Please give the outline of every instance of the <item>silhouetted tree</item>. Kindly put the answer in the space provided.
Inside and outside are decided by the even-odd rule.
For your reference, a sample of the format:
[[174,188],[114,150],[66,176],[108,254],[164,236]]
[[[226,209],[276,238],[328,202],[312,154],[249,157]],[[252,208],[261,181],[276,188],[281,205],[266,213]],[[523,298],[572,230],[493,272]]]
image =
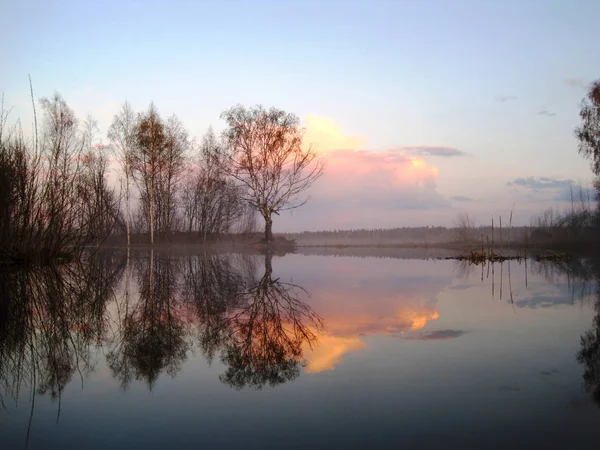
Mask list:
[[32,141],[25,140],[19,127],[6,130],[6,113],[0,113],[0,231],[0,255],[13,259],[34,259],[48,261],[65,253],[80,254],[84,246],[108,233],[118,216],[113,207],[116,200],[114,193],[106,183],[106,159],[100,148],[93,144],[93,136],[97,129],[92,119],[87,121],[82,133],[74,113],[61,96],[56,93],[52,98],[40,100],[43,114],[41,122],[41,139],[38,139],[37,123]]
[[587,93],[587,97],[582,100],[580,114],[583,123],[577,128],[575,132],[579,142],[579,153],[592,160],[592,167],[593,171],[596,175],[600,175],[600,80],[593,82]]
[[581,105],[580,115],[582,122],[580,126],[576,128],[575,134],[579,142],[579,153],[591,160],[593,173],[597,176],[594,182],[598,204],[600,205],[600,80],[596,80],[591,84],[586,97],[582,100]]
[[244,188],[242,192],[243,199],[259,211],[265,221],[265,239],[267,243],[272,242],[272,214],[277,214],[281,211],[297,208],[305,203],[307,199],[301,200],[297,197],[322,175],[323,165],[321,161],[316,160],[316,154],[311,148],[302,149],[303,131],[300,126],[298,116],[273,108],[267,111],[261,105],[248,109],[239,105],[222,113],[221,117],[228,123],[224,135],[227,145],[227,162],[223,169]]

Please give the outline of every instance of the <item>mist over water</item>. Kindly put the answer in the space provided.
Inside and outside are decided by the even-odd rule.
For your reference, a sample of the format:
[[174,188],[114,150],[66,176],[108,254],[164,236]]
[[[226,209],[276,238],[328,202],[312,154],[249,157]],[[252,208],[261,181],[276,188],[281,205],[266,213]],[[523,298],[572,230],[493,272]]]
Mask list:
[[598,298],[598,266],[594,260],[576,258],[556,264],[526,261],[477,266],[465,262],[434,259],[437,255],[412,249],[374,250],[366,258],[362,249],[303,249],[301,254],[272,255],[140,249],[134,252],[123,249],[88,255],[79,262],[27,270],[6,270],[0,273],[0,432],[2,448],[267,448],[395,448],[406,445],[435,449],[442,445],[488,448],[574,448],[596,448],[600,432],[600,409],[597,405],[600,321]]

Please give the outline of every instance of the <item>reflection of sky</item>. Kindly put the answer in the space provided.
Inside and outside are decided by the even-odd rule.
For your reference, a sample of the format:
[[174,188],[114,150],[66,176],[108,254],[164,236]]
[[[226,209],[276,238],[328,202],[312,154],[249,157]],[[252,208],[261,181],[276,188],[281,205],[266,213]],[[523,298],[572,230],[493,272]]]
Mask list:
[[[323,317],[325,329],[315,350],[305,349],[305,374],[274,389],[235,391],[217,379],[225,368],[217,358],[209,365],[199,352],[190,356],[176,376],[161,375],[150,393],[144,384],[134,382],[125,394],[108,372],[100,349],[95,371],[82,381],[75,375],[62,396],[60,420],[56,423],[58,404],[38,395],[29,448],[106,448],[110,447],[179,448],[279,448],[284,441],[286,448],[320,448],[320,442],[328,448],[397,448],[401,446],[428,448],[555,448],[596,448],[599,436],[600,412],[582,390],[581,369],[575,359],[581,333],[590,327],[594,312],[587,302],[553,304],[544,308],[516,307],[517,303],[550,294],[559,299],[563,289],[548,284],[542,275],[529,274],[527,288],[521,268],[511,266],[511,287],[504,278],[501,301],[498,269],[492,298],[491,280],[475,272],[468,278],[457,277],[452,262],[287,255],[273,259],[274,276],[300,284],[310,292],[310,305]],[[25,394],[17,410],[0,417],[0,434],[9,448],[22,447],[29,417],[29,405]],[[509,303],[511,289],[516,308]]]
[[[526,284],[525,265],[512,263],[509,281],[507,263],[501,269],[498,265],[481,279],[479,269],[474,268],[467,278],[457,276],[455,264],[451,261],[402,260],[371,258],[300,256],[295,255],[275,260],[276,271],[282,279],[291,278],[311,292],[310,304],[324,319],[325,329],[315,350],[306,352],[307,371],[331,370],[344,359],[344,353],[368,349],[366,337],[376,335],[400,335],[407,339],[428,341],[456,339],[463,340],[465,333],[490,327],[494,329],[501,324],[510,329],[517,325],[523,316],[530,317],[531,313],[523,310],[544,306],[553,311],[554,306],[580,304],[576,297],[571,297],[573,283],[568,284],[566,277],[557,276],[550,285],[544,276],[529,269]],[[471,312],[481,307],[485,309],[473,318]],[[486,303],[473,305],[468,302],[469,298]],[[511,306],[511,292],[518,318]],[[489,322],[479,319],[489,315]],[[535,321],[540,319],[540,315],[530,318]],[[492,298],[492,283],[495,294]]]
[[[314,372],[333,369],[346,352],[365,349],[364,335],[400,335],[420,330],[439,317],[435,299],[438,293],[451,282],[451,272],[429,273],[424,269],[428,263],[424,261],[407,261],[352,258],[328,258],[316,256],[292,256],[278,260],[275,266],[282,279],[293,277],[294,282],[302,285],[311,293],[310,304],[323,318],[325,330],[321,335],[316,350],[306,352],[307,371]],[[295,260],[305,261],[300,266]]]

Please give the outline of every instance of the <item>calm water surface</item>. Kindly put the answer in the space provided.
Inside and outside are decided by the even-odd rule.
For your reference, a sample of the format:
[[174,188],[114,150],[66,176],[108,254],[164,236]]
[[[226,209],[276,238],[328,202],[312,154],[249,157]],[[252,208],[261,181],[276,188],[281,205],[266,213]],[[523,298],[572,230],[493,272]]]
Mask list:
[[559,267],[528,262],[469,268],[454,261],[317,255],[260,256],[224,254],[187,255],[154,251],[131,254],[129,260],[124,252],[107,253],[82,264],[24,272],[3,272],[0,276],[0,448],[60,449],[153,448],[435,448],[597,448],[600,444],[600,409],[594,398],[600,398],[600,325],[595,264],[583,259]]

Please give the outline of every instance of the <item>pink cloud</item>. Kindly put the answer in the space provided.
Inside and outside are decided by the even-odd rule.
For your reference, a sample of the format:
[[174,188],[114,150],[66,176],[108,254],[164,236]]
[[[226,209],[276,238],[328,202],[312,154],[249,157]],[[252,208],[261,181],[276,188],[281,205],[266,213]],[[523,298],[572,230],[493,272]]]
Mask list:
[[426,210],[449,207],[449,202],[437,191],[436,182],[439,171],[418,156],[408,155],[398,150],[379,152],[364,150],[333,150],[321,156],[325,162],[325,174],[309,189],[310,201],[294,214],[292,219],[288,216],[283,216],[277,220],[286,229],[315,229],[390,226],[402,226],[403,217],[407,210]]

